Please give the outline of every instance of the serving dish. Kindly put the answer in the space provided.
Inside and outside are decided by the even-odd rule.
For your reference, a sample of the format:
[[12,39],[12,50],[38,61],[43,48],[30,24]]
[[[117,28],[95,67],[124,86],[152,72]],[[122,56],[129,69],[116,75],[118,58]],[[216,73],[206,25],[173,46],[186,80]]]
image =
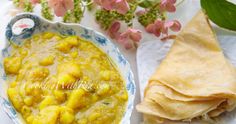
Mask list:
[[[5,82],[6,78],[5,71],[4,73],[3,65],[2,61],[4,57],[8,56],[10,51],[11,51],[10,42],[12,42],[18,45],[21,45],[21,41],[28,38],[34,34],[47,31],[54,32],[63,35],[76,35],[86,40],[90,41],[94,44],[109,56],[113,61],[117,67],[118,70],[121,74],[126,83],[126,88],[128,92],[128,101],[125,112],[121,121],[122,124],[130,124],[130,117],[133,107],[133,102],[136,89],[135,84],[133,79],[133,75],[128,62],[120,52],[116,46],[104,36],[100,33],[88,28],[82,26],[77,24],[69,24],[61,23],[57,22],[53,23],[43,19],[33,14],[24,13],[18,15],[13,18],[7,26],[6,31],[6,41],[5,39],[6,44],[4,48],[0,57],[1,62],[0,64],[1,66],[0,71],[1,75],[0,78],[1,82]],[[1,92],[0,103],[2,107],[6,112],[12,121],[13,120],[17,124],[23,123],[21,119],[9,101],[6,94],[6,90],[7,84],[5,83],[0,84]]]

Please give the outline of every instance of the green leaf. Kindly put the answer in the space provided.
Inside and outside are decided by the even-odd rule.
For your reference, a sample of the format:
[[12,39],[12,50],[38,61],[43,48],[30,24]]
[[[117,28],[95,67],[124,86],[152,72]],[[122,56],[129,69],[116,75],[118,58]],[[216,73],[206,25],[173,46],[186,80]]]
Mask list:
[[227,29],[236,31],[236,5],[232,3],[227,1],[228,0],[201,0],[201,6],[205,11],[208,16],[213,22],[219,26]]

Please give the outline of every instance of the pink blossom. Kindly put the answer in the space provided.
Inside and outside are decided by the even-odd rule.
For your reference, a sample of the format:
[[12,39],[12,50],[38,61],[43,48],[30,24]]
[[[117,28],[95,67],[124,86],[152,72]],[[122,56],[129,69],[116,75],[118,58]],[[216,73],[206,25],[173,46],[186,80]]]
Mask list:
[[152,33],[158,37],[162,34],[166,34],[164,35],[168,36],[168,29],[170,29],[175,32],[179,31],[181,29],[181,25],[177,20],[169,21],[166,22],[161,20],[156,20],[153,24],[149,24],[146,28],[146,30],[148,33]]
[[181,24],[176,20],[172,20],[174,21],[167,21],[164,26],[171,29],[171,30],[176,32],[180,30],[181,28]]
[[130,28],[126,31],[129,35],[130,39],[136,42],[139,42],[140,41],[142,37],[141,34],[142,32],[139,30],[134,29]]
[[56,15],[59,16],[64,16],[67,11],[68,10],[69,10],[73,9],[74,5],[74,4],[73,0],[49,0],[49,6],[53,8]]
[[153,33],[155,36],[159,37],[160,36],[163,29],[164,23],[163,21],[158,19],[158,20],[155,21],[154,24],[150,24],[146,27],[146,31],[149,33]]
[[126,14],[129,9],[130,9],[128,4],[126,0],[116,0],[113,8],[119,13],[122,14]]
[[172,20],[174,21],[168,21],[164,22],[162,30],[162,33],[168,35],[168,29],[170,29],[175,32],[179,31],[181,28],[181,24],[176,20]]
[[141,31],[139,30],[134,29],[130,28],[128,28],[125,32],[121,33],[119,38],[118,41],[122,42],[126,41],[130,39],[135,42],[139,42],[140,41],[142,37],[141,36]]
[[[124,45],[126,49],[129,49],[133,47],[135,42],[139,42],[140,41],[142,37],[141,35],[141,31],[139,30],[134,29],[130,28],[128,28],[125,32],[121,33],[119,38],[117,40],[118,42]],[[134,42],[131,42],[132,41]]]
[[174,4],[176,3],[176,0],[161,0],[160,6],[160,10],[162,11],[175,12],[176,10],[176,8]]
[[30,2],[33,4],[41,3],[40,2],[40,0],[31,0]]
[[118,13],[123,14],[127,13],[128,9],[129,11],[129,6],[126,0],[94,0],[95,3],[99,5],[103,8],[107,10],[116,10]]
[[115,21],[111,26],[108,31],[109,34],[111,38],[115,39],[118,43],[122,44],[126,49],[129,49],[133,47],[135,43],[140,41],[142,37],[141,35],[141,31],[131,28],[129,28],[124,32],[123,33],[119,32],[119,31],[121,24],[119,22]]
[[108,31],[109,34],[111,38],[116,39],[118,39],[119,35],[120,37],[120,32],[118,32],[120,28],[121,24],[119,23],[121,22],[115,21],[111,26]]

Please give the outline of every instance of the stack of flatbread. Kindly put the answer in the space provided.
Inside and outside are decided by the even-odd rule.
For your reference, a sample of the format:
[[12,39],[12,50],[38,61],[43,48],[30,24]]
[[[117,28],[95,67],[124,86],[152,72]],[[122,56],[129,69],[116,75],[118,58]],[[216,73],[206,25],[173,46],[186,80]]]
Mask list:
[[157,117],[158,118],[172,120],[190,120],[194,118],[204,116],[215,117],[226,111],[232,111],[236,105],[236,71],[232,64],[225,58],[214,33],[204,13],[201,10],[182,30],[177,36],[169,52],[149,81],[148,85],[145,90],[144,99],[141,103],[136,106],[137,110],[147,116]]

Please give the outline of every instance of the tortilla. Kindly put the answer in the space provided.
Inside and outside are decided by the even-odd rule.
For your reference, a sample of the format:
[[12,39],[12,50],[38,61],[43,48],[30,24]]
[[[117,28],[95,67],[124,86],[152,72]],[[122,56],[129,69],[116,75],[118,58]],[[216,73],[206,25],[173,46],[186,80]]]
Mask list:
[[232,111],[236,105],[236,71],[232,64],[225,58],[215,35],[209,23],[208,19],[202,11],[199,11],[196,15],[182,30],[176,37],[175,41],[166,57],[149,80],[148,85],[145,90],[144,99],[141,103],[136,106],[137,110],[140,112],[153,117],[161,118],[171,120],[190,120],[194,118],[204,116],[215,117],[226,111]]

